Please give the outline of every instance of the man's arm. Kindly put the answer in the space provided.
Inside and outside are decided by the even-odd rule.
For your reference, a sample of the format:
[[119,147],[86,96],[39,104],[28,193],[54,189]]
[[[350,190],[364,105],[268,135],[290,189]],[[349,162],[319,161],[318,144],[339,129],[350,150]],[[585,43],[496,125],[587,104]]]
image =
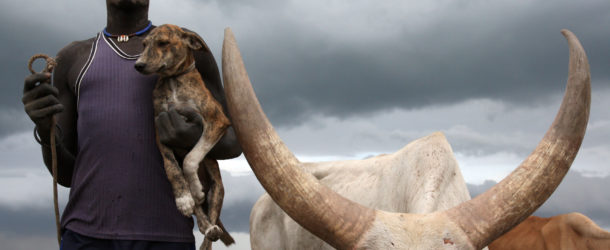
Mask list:
[[[222,85],[221,79],[218,67],[212,53],[208,51],[197,51],[194,52],[196,67],[201,75],[206,86],[210,91],[216,100],[222,105],[225,114],[231,121],[231,117],[228,111],[224,89]],[[209,153],[210,157],[216,159],[229,159],[237,157],[243,152],[238,142],[232,126],[230,126],[224,135]]]
[[73,43],[67,46],[59,52],[56,58],[57,64],[52,77],[53,86],[46,83],[40,83],[49,79],[48,75],[35,74],[26,78],[24,85],[24,94],[22,99],[26,112],[35,124],[42,143],[42,149],[43,159],[50,173],[51,171],[51,160],[50,135],[51,115],[56,114],[58,128],[56,133],[58,172],[58,183],[63,186],[70,187],[74,165],[76,150],[76,98],[73,87],[69,85],[70,71],[81,50],[86,51],[86,44],[80,43]]

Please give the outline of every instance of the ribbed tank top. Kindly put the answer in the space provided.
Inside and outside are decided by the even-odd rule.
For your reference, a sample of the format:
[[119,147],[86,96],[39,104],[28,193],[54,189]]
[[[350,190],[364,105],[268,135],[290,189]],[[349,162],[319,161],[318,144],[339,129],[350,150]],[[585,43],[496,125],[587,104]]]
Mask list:
[[167,178],[155,139],[152,94],[157,77],[141,75],[134,68],[134,61],[138,56],[127,55],[110,40],[99,33],[92,47],[91,53],[76,82],[77,98],[77,154],[68,203],[62,216],[62,227],[90,237],[110,239],[193,242],[193,220],[180,214],[176,207],[170,183]]

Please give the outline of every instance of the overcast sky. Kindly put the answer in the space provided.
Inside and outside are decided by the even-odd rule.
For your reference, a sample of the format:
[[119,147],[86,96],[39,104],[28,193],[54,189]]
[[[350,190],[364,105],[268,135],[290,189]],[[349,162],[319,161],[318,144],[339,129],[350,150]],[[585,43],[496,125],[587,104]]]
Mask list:
[[[566,1],[519,0],[505,1],[410,1],[388,0],[373,1],[345,0],[279,1],[151,0],[150,18],[154,24],[173,23],[196,31],[204,38],[215,55],[219,65],[224,27],[231,27],[239,44],[251,80],[265,111],[287,145],[304,161],[356,159],[395,151],[411,141],[437,131],[445,133],[455,153],[465,178],[474,196],[503,178],[531,152],[551,123],[559,106],[567,78],[568,47],[559,30],[567,27],[578,36],[589,57],[592,79],[592,105],[587,135],[570,172],[558,190],[537,214],[547,216],[577,211],[585,214],[602,226],[610,229],[610,194],[607,190],[610,179],[610,40],[610,3],[606,0]],[[20,101],[23,79],[27,75],[26,62],[31,55],[42,52],[53,55],[70,41],[91,38],[105,27],[105,1],[58,0],[54,1],[21,0],[0,2],[0,70],[3,80],[0,102],[0,188],[0,249],[34,249],[41,245],[52,244],[54,235],[51,199],[51,180],[41,161],[39,150],[31,135],[33,125],[25,115]],[[263,191],[242,158],[221,162],[227,191],[222,217],[230,231],[235,233],[238,243],[233,249],[249,249],[247,232],[249,211],[253,203]],[[62,189],[61,200],[65,203],[68,190]]]

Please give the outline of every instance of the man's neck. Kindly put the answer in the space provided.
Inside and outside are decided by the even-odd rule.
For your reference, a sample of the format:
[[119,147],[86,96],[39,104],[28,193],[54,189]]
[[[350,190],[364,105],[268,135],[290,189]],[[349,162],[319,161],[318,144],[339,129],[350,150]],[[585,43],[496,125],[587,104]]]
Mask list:
[[145,28],[148,24],[148,6],[133,6],[133,8],[125,8],[109,5],[107,8],[107,23],[106,30],[111,34],[117,35],[130,34],[134,33]]

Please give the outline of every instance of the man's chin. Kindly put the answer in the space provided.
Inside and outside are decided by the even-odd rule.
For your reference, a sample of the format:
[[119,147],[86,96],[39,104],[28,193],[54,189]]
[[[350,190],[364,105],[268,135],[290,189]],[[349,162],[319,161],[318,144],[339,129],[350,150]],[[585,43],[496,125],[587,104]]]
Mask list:
[[107,4],[120,8],[126,9],[130,9],[140,7],[144,7],[149,6],[149,0],[107,0]]

